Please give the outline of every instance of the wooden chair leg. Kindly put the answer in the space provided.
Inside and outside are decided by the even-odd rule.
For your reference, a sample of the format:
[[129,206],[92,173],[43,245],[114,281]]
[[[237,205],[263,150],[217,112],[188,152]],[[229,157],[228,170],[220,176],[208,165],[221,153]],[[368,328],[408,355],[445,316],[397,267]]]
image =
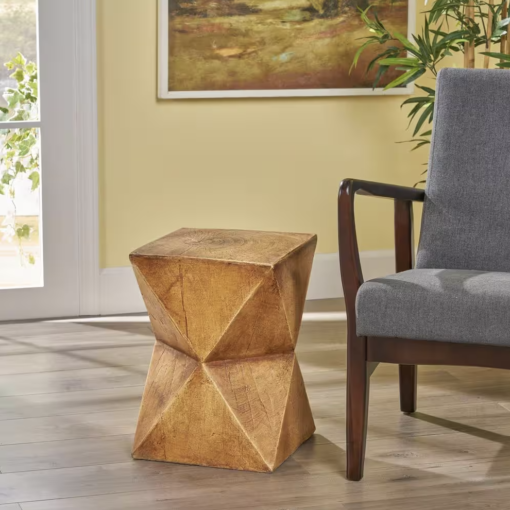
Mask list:
[[417,365],[399,365],[400,402],[401,411],[405,413],[412,413],[416,411],[417,395]]
[[353,481],[359,481],[363,476],[367,428],[369,389],[369,376],[366,358],[366,338],[355,337],[349,338],[348,347],[347,388],[347,479]]

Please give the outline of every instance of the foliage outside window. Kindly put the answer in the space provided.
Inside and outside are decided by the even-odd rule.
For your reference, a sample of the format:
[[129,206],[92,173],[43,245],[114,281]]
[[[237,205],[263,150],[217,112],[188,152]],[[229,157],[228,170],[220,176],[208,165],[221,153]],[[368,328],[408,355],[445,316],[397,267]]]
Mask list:
[[[24,243],[30,239],[33,229],[30,225],[18,222],[16,214],[16,184],[22,179],[30,179],[32,192],[38,191],[40,184],[40,148],[36,128],[14,128],[0,130],[0,193],[10,199],[12,206],[2,223],[0,230],[4,240],[18,243],[21,258],[23,263],[35,264],[35,255],[25,248]],[[38,98],[38,82],[37,67],[35,63],[26,60],[24,56],[19,53],[14,59],[6,63],[5,67],[11,72],[10,77],[16,81],[17,87],[7,87],[3,96],[7,104],[7,108],[0,106],[0,121],[27,121],[37,118]]]

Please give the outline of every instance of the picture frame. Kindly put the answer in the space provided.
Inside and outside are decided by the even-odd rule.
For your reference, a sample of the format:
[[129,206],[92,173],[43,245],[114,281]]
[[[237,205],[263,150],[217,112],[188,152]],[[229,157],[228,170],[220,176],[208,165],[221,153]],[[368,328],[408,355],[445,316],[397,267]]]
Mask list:
[[[169,90],[170,61],[169,26],[169,0],[158,0],[159,4],[158,21],[158,99],[200,99],[223,98],[260,98],[283,97],[334,97],[338,96],[411,95],[414,90],[414,83],[401,87],[393,88],[385,91],[381,88],[364,87],[352,88],[328,88],[278,89],[270,90],[266,89],[246,90],[204,90],[182,91]],[[413,33],[415,28],[416,8],[414,0],[408,0],[408,13],[407,17],[408,37]]]

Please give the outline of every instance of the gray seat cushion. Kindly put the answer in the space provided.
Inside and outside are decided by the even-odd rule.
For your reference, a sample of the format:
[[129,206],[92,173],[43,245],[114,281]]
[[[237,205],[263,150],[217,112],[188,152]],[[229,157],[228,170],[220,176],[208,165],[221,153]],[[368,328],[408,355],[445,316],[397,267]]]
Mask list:
[[382,278],[374,279],[363,284],[358,291],[356,306],[358,336],[375,336],[430,340],[510,346],[510,273],[446,269],[415,269]]

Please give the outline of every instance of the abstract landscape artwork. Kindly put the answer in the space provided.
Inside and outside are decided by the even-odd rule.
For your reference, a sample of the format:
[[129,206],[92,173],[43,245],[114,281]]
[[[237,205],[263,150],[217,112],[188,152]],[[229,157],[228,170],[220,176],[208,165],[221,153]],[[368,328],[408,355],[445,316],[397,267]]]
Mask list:
[[[371,5],[388,28],[406,35],[412,29],[409,20],[414,20],[413,2],[405,0],[302,0],[159,0],[159,98],[310,96],[358,95],[380,93],[385,85],[395,78],[396,74],[388,73],[377,89],[372,88],[374,76],[366,73],[366,66],[380,48],[364,52],[356,68],[350,71],[354,55],[368,33],[361,20],[359,10]],[[409,88],[403,87],[390,90],[384,93],[409,93]]]

